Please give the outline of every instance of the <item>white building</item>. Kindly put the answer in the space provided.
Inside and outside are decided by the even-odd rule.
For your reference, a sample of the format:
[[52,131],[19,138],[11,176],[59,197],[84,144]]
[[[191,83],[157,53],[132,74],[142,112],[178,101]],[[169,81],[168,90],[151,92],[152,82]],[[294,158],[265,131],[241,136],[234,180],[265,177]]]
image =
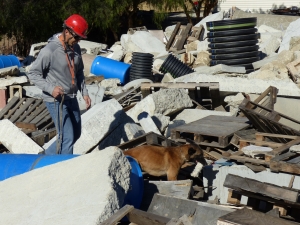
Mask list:
[[300,7],[300,0],[284,0],[286,1],[280,0],[219,0],[219,3],[218,10],[223,10],[226,12],[232,8],[232,7],[236,7],[244,11],[250,12],[265,13],[269,13],[271,9],[288,8],[294,6]]

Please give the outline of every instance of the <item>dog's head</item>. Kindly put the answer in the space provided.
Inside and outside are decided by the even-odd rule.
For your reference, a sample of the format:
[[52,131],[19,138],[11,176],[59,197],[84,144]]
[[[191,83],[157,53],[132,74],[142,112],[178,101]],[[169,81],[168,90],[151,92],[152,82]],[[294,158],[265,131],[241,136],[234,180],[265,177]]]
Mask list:
[[188,152],[188,158],[186,158],[190,161],[199,162],[205,165],[207,164],[204,158],[204,154],[203,151],[199,145],[194,142],[194,141],[190,139],[186,139],[186,140],[189,144],[188,145],[188,149],[187,154]]

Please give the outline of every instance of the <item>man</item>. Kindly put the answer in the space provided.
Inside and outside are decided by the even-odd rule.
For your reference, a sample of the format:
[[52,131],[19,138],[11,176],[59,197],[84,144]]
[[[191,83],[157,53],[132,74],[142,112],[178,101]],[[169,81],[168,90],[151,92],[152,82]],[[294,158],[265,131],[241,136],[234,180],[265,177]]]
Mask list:
[[80,47],[78,44],[79,40],[87,38],[86,34],[88,27],[86,20],[78,14],[74,14],[64,21],[62,33],[55,35],[48,40],[48,44],[41,50],[36,60],[34,61],[28,74],[28,78],[38,87],[43,91],[43,99],[54,122],[58,133],[56,141],[45,150],[45,154],[73,154],[73,144],[77,141],[81,134],[81,124],[80,111],[76,95],[77,91],[80,90],[86,103],[86,109],[90,107],[91,102],[85,85],[83,69],[83,64]]

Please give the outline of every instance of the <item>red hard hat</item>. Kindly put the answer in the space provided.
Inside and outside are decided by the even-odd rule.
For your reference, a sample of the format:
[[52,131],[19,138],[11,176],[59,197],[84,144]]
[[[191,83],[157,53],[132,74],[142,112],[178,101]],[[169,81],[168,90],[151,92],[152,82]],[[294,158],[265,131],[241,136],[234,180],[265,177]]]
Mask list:
[[88,29],[88,24],[85,19],[81,16],[77,14],[74,14],[72,15],[64,21],[64,25],[69,28],[73,30],[77,35],[85,39],[87,38],[86,34]]

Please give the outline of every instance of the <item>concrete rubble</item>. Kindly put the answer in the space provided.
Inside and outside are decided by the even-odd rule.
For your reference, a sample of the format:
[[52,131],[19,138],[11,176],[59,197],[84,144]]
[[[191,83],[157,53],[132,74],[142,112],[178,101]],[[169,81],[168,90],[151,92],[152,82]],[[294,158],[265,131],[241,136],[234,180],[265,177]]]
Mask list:
[[[105,44],[80,40],[87,87],[92,101],[90,109],[86,110],[82,95],[78,91],[77,96],[81,111],[82,131],[80,138],[74,145],[74,158],[38,169],[1,181],[0,200],[5,203],[0,211],[0,224],[99,224],[107,219],[121,221],[117,214],[128,215],[131,224],[137,223],[135,219],[140,217],[159,224],[174,224],[179,221],[183,224],[198,224],[206,214],[211,216],[203,220],[207,224],[225,224],[223,218],[231,213],[239,213],[243,216],[242,206],[268,214],[272,213],[285,224],[289,224],[288,219],[300,224],[299,201],[286,201],[271,191],[270,186],[278,189],[282,196],[300,192],[299,182],[300,172],[300,116],[298,109],[300,94],[300,43],[299,32],[300,20],[298,16],[291,16],[249,13],[236,8],[227,13],[223,11],[209,15],[192,27],[202,29],[202,35],[195,39],[186,39],[182,49],[166,49],[176,25],[169,26],[162,30],[149,32],[138,30],[124,34],[111,47]],[[0,69],[0,156],[19,154],[39,155],[55,141],[57,137],[54,124],[41,99],[41,90],[31,84],[26,75],[45,42],[32,45],[30,53],[19,68],[15,66]],[[257,24],[259,60],[248,65],[217,64],[212,66],[206,22],[244,18],[257,17]],[[192,139],[201,148],[206,162],[198,177],[190,176],[199,162],[190,161],[180,169],[176,181],[167,181],[165,176],[155,178],[140,169],[138,159],[125,158],[122,152],[140,145],[151,145],[169,148],[189,143]],[[120,74],[108,78],[105,73],[98,75],[92,74],[90,68],[97,56],[107,57],[117,63],[134,64],[132,57],[133,52],[153,54],[151,77],[142,72],[135,78],[128,70],[125,84],[121,84]],[[241,189],[246,181],[259,182],[260,189],[266,192],[260,196],[254,186],[249,185],[251,190]],[[139,191],[135,191],[134,197],[128,194],[133,187],[133,179],[139,178],[134,172],[137,168],[140,172]],[[230,178],[239,183],[240,187],[228,185]],[[165,68],[173,64],[180,74]],[[185,189],[179,189],[179,181],[185,182]],[[174,57],[173,61],[166,63],[171,53]],[[149,185],[154,178],[156,187]],[[142,200],[137,197],[138,193],[143,194]],[[126,202],[126,197],[131,196],[131,201]],[[133,200],[141,200],[137,205]],[[184,73],[188,69],[194,72]]]

